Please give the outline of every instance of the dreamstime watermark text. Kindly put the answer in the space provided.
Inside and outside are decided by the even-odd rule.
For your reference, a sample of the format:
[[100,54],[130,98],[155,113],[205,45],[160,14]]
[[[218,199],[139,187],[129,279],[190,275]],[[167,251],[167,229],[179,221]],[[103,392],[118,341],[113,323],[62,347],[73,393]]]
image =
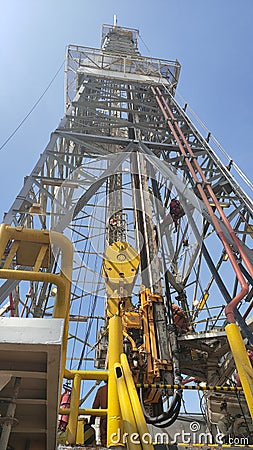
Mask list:
[[[148,432],[143,434],[141,437],[139,433],[124,433],[122,434],[119,428],[116,433],[112,433],[110,441],[115,445],[121,442],[125,445],[128,441],[132,444],[161,444],[165,445],[181,443],[181,444],[204,445],[208,445],[215,444],[219,445],[224,444],[224,435],[220,433],[213,435],[208,432],[202,432],[200,424],[197,422],[190,422],[188,430],[183,429],[171,435],[165,432],[155,432],[152,434]],[[237,446],[248,445],[249,441],[248,437],[242,437],[228,436],[226,444]]]

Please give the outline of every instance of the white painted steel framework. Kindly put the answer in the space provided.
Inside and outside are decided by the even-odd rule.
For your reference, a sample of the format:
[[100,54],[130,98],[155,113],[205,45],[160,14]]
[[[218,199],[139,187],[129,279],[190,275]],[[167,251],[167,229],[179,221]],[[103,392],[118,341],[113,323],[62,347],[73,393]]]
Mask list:
[[[117,218],[117,234],[141,252],[142,269],[137,278],[134,290],[134,301],[138,302],[138,293],[141,284],[149,285],[154,292],[160,290],[163,294],[168,287],[170,298],[185,311],[189,321],[192,338],[179,338],[181,372],[212,384],[223,384],[232,374],[234,367],[229,358],[224,372],[227,349],[222,331],[226,318],[223,310],[240,289],[237,277],[215,228],[215,217],[235,258],[238,267],[249,286],[249,291],[236,310],[236,318],[249,342],[253,344],[252,334],[243,317],[251,304],[253,295],[252,276],[207,187],[212,189],[229,224],[239,240],[244,253],[252,263],[253,209],[249,194],[243,190],[245,179],[241,182],[233,162],[228,163],[210,147],[210,135],[203,136],[187,114],[187,105],[176,102],[175,95],[180,69],[180,62],[144,57],[138,52],[138,31],[116,26],[103,25],[101,50],[70,45],[67,51],[66,76],[66,112],[32,172],[25,180],[24,185],[4,219],[5,223],[37,228],[52,228],[64,233],[72,239],[75,249],[74,275],[68,359],[70,367],[92,367],[96,349],[96,364],[101,367],[104,361],[106,344],[103,339],[105,288],[101,270],[103,254],[115,231],[111,227],[110,218]],[[15,314],[30,317],[50,316],[52,312],[53,296],[52,286],[34,283],[23,288],[14,281],[7,281],[0,286],[1,314],[5,314],[10,305],[10,292],[14,299]],[[179,199],[185,214],[181,219],[176,234],[169,210],[170,201],[175,197]],[[49,270],[53,272],[58,270],[56,253]],[[211,210],[203,200],[200,189],[204,192]],[[199,343],[198,333],[203,333],[204,343]],[[195,162],[201,168],[202,178]],[[141,209],[142,219],[137,214]],[[95,347],[98,338],[100,345]]]

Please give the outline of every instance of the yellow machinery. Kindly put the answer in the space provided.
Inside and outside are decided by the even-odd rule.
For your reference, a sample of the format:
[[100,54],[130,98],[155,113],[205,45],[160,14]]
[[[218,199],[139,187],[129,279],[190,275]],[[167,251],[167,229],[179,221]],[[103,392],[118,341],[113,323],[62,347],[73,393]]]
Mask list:
[[[116,19],[113,26],[103,25],[101,50],[69,45],[66,62],[66,113],[36,165],[4,219],[8,223],[22,226],[0,225],[0,278],[4,280],[0,286],[1,313],[0,384],[0,450],[7,450],[8,445],[16,450],[55,450],[57,444],[85,447],[89,440],[85,432],[89,426],[87,416],[107,418],[107,446],[141,450],[153,450],[150,434],[153,425],[162,430],[174,425],[188,433],[191,419],[177,423],[182,404],[182,391],[189,389],[212,391],[213,397],[205,392],[205,420],[214,435],[221,417],[221,396],[227,394],[227,418],[243,413],[246,426],[253,417],[252,360],[248,357],[244,340],[253,346],[252,329],[248,316],[253,307],[253,279],[252,256],[253,218],[251,201],[233,176],[235,168],[232,160],[226,164],[209,146],[210,132],[205,140],[192,122],[186,104],[180,106],[174,97],[180,70],[179,62],[141,56],[138,49],[138,30],[118,27]],[[108,382],[108,404],[100,408],[82,407],[101,381]],[[230,305],[228,316],[218,298]],[[90,390],[86,389],[90,380],[96,380]],[[71,233],[71,244],[63,234]],[[242,386],[236,386],[236,374]],[[92,446],[93,428],[89,428]],[[93,370],[92,363],[101,370]]]
[[129,309],[132,308],[131,299],[132,291],[138,270],[139,267],[140,257],[133,247],[132,247],[126,242],[115,242],[106,248],[103,260],[103,275],[107,291],[108,301],[108,318],[119,313],[119,310],[122,306]]
[[[78,416],[88,414],[101,416],[107,413],[108,419],[108,446],[114,446],[115,440],[110,438],[120,431],[120,441],[122,445],[124,432],[129,432],[128,426],[122,426],[130,421],[126,414],[125,401],[132,405],[136,425],[139,433],[148,433],[145,420],[140,414],[141,407],[135,391],[131,373],[126,359],[120,360],[123,353],[123,336],[131,344],[131,367],[135,378],[138,382],[140,373],[146,376],[142,380],[149,383],[160,380],[160,370],[172,370],[169,361],[159,361],[157,350],[153,312],[153,304],[161,301],[160,295],[151,295],[150,290],[144,289],[140,295],[140,305],[135,309],[131,301],[132,288],[137,275],[139,263],[139,256],[131,246],[124,242],[117,242],[108,247],[104,257],[103,269],[108,295],[108,370],[98,371],[67,370],[66,365],[66,353],[68,334],[72,257],[72,247],[68,240],[58,233],[50,233],[46,230],[39,231],[19,227],[13,228],[3,224],[0,229],[1,245],[1,258],[5,260],[0,273],[2,278],[11,279],[49,282],[57,286],[57,294],[55,302],[53,317],[63,318],[65,322],[62,353],[61,386],[64,379],[73,380],[70,407],[59,411],[60,414],[69,415],[69,419],[66,433],[61,438],[65,443],[74,444],[81,434]],[[108,377],[108,410],[95,410],[79,408],[81,384],[82,380],[106,380]],[[48,268],[52,257],[51,250],[51,242],[62,250],[62,264],[59,276],[42,270]],[[20,266],[29,266],[33,270],[11,269],[14,260]],[[139,343],[131,335],[134,330],[138,330]],[[128,400],[120,398],[126,392],[125,383],[128,387]],[[150,394],[150,402],[156,402],[160,399]],[[115,375],[119,370],[121,376]]]
[[[3,264],[0,273],[1,278],[20,280],[43,281],[57,285],[57,292],[53,317],[63,318],[65,322],[62,351],[61,386],[64,379],[73,380],[70,408],[60,409],[58,413],[70,416],[66,432],[59,440],[67,444],[83,443],[85,439],[83,428],[83,421],[78,418],[88,414],[98,416],[107,415],[108,421],[107,436],[109,448],[125,444],[125,438],[130,449],[139,448],[152,449],[152,443],[141,438],[148,435],[148,430],[134,382],[145,384],[159,383],[162,372],[172,373],[172,361],[159,359],[154,316],[154,305],[162,303],[162,298],[158,295],[152,294],[150,289],[143,288],[140,293],[138,306],[134,306],[130,300],[139,265],[139,255],[127,242],[116,242],[107,248],[104,257],[103,270],[108,296],[108,369],[99,371],[71,370],[66,369],[66,353],[68,334],[72,257],[72,247],[69,241],[58,233],[50,233],[46,230],[39,231],[19,227],[13,228],[7,225],[0,225],[0,254]],[[236,324],[229,324],[226,330],[251,413],[252,415],[252,369]],[[82,380],[108,380],[108,409],[79,408],[81,386]],[[52,257],[51,250],[51,243],[59,247],[62,253],[62,265],[59,275],[47,273],[44,269],[48,268]],[[159,403],[160,394],[155,386],[149,389],[145,399],[145,405]],[[130,350],[128,352],[129,361],[124,353],[123,338]],[[140,439],[133,444],[129,439],[132,432]],[[12,268],[14,262],[19,265],[17,270]],[[32,270],[23,270],[21,266],[28,266]]]
[[[2,329],[0,355],[1,373],[0,450],[6,450],[8,444],[16,450],[55,450],[57,427],[60,445],[85,445],[85,416],[107,417],[107,447],[128,446],[129,450],[153,449],[149,441],[147,423],[162,429],[172,426],[179,416],[183,389],[211,390],[219,391],[213,403],[207,392],[205,419],[215,432],[221,415],[219,394],[229,392],[228,403],[234,417],[242,411],[248,423],[253,414],[252,369],[239,328],[224,313],[224,301],[235,306],[235,318],[249,346],[253,346],[252,327],[248,316],[253,307],[253,282],[252,255],[253,217],[250,199],[233,175],[237,169],[232,160],[225,163],[226,155],[218,145],[220,157],[209,146],[210,132],[206,138],[191,119],[189,106],[178,104],[174,96],[180,70],[179,62],[141,56],[138,49],[138,30],[118,27],[116,19],[113,26],[103,25],[101,49],[71,45],[67,49],[66,68],[66,114],[55,131],[51,134],[49,143],[4,219],[8,223],[22,226],[1,225],[0,230],[0,276],[3,281],[0,287]],[[82,405],[101,381],[108,381],[108,406],[101,408],[86,408]],[[32,325],[28,333],[31,344],[18,341],[29,321]],[[68,402],[57,402],[57,396],[65,386],[69,389]],[[20,331],[14,336],[6,343],[5,330],[12,327]],[[236,380],[234,361],[243,388],[229,385]],[[83,398],[83,387],[90,380],[96,381]],[[57,424],[58,414],[65,419],[63,430]],[[38,342],[33,343],[37,325],[41,327]],[[90,360],[101,370],[81,370],[81,366],[92,368]],[[71,233],[72,245],[63,233]],[[22,366],[25,355],[29,364]],[[59,232],[48,232],[50,226]],[[238,402],[237,393],[244,390]],[[137,436],[134,443],[128,435]],[[16,350],[9,354],[9,347]]]
[[[135,379],[138,380],[141,374],[141,379],[146,383],[153,383],[160,380],[161,370],[171,372],[172,368],[171,361],[160,359],[158,353],[156,331],[154,312],[154,305],[158,304],[162,305],[163,301],[162,297],[158,294],[152,294],[150,289],[143,287],[139,296],[139,303],[136,308],[132,303],[131,296],[133,287],[139,267],[140,257],[136,251],[126,242],[116,242],[107,247],[104,257],[103,266],[103,274],[108,295],[107,305],[108,319],[116,314],[122,316],[123,332],[124,338],[130,346],[131,364]],[[150,397],[154,403],[157,403],[158,399],[151,394]]]
[[[20,227],[13,228],[7,225],[0,225],[0,254],[3,264],[0,274],[1,278],[17,280],[25,280],[51,283],[57,287],[57,294],[54,307],[53,317],[65,319],[62,352],[62,365],[60,379],[60,387],[64,379],[73,380],[70,408],[60,409],[59,414],[69,415],[67,431],[59,440],[68,444],[83,443],[79,441],[85,439],[82,429],[82,421],[77,420],[80,415],[88,414],[100,416],[107,414],[108,418],[108,446],[123,445],[123,438],[124,432],[129,432],[128,425],[123,428],[123,423],[127,424],[129,418],[126,414],[126,410],[121,406],[125,404],[126,392],[122,387],[123,372],[119,380],[115,374],[115,364],[118,368],[123,352],[123,327],[127,331],[127,325],[122,326],[122,315],[114,296],[112,303],[112,307],[110,311],[109,326],[108,371],[97,371],[67,370],[66,365],[66,352],[67,346],[71,280],[72,258],[72,245],[64,236],[57,233],[50,233],[46,230],[33,230]],[[118,244],[109,249],[108,254],[116,255],[116,261],[113,259],[111,267],[107,259],[105,266],[107,272],[112,267],[113,280],[110,286],[112,292],[117,291],[117,278],[119,287],[129,300],[131,290],[138,268],[139,257],[133,249],[125,244]],[[109,399],[108,410],[83,409],[79,408],[81,384],[82,380],[92,380],[108,380]],[[61,270],[59,275],[48,273],[42,270],[48,268],[52,257],[51,250],[51,244],[56,245],[62,251],[62,263]],[[148,433],[144,418],[135,414],[135,419],[140,433]],[[128,382],[131,374],[125,359],[121,371],[127,371],[125,375]],[[134,411],[141,408],[135,393],[133,404]],[[120,442],[116,444],[112,436],[117,436],[120,429]],[[26,266],[26,270],[20,268],[12,269],[14,262],[20,266]],[[130,389],[127,402],[131,403],[133,395]],[[125,258],[123,262],[122,254]],[[32,270],[27,270],[28,266]],[[120,282],[124,278],[124,283]],[[124,397],[119,400],[119,396]]]

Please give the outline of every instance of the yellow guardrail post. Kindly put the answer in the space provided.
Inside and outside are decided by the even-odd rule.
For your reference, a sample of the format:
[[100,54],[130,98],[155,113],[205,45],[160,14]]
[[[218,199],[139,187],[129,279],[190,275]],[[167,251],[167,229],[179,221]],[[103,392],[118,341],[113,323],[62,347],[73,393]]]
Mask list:
[[[110,447],[124,446],[122,432],[122,421],[119,401],[117,389],[117,384],[114,372],[114,364],[120,362],[120,356],[123,351],[123,342],[122,319],[121,317],[115,315],[109,319],[109,333],[108,356],[108,368],[109,372],[108,383],[108,405],[107,428],[107,446]],[[119,436],[119,439],[116,437]]]
[[40,266],[43,259],[41,255],[37,259],[32,270],[9,269],[6,265],[0,271],[0,278],[20,280],[24,280],[51,283],[57,286],[57,294],[54,306],[53,318],[65,318],[62,352],[61,383],[63,378],[66,361],[66,356],[68,333],[69,314],[73,259],[73,246],[69,239],[62,234],[57,232],[46,230],[39,230],[22,227],[12,227],[6,224],[0,224],[0,259],[2,258],[8,241],[13,240],[18,244],[16,249],[10,251],[9,256],[10,260],[5,262],[11,263],[11,260],[21,243],[27,243],[27,250],[33,245],[44,247],[44,251],[52,245],[56,245],[61,251],[61,270],[60,275],[40,271]]
[[138,431],[142,444],[145,448],[145,450],[155,450],[151,442],[151,438],[146,422],[142,409],[136,388],[133,380],[131,371],[128,363],[127,356],[122,353],[120,357],[120,360],[125,378],[129,396],[137,426]]
[[138,433],[136,422],[133,411],[128,391],[123,373],[122,368],[120,364],[116,363],[114,366],[115,376],[117,384],[118,394],[121,412],[122,413],[123,425],[124,436],[126,436],[127,448],[130,450],[141,450],[142,448],[140,440],[140,437]]
[[[0,259],[4,258],[4,264],[2,269],[0,269],[0,279],[23,280],[40,282],[53,284],[57,286],[57,295],[55,300],[53,318],[64,318],[64,328],[62,348],[61,368],[60,377],[60,393],[65,370],[68,334],[70,299],[72,277],[73,255],[73,247],[71,242],[63,235],[57,232],[46,230],[41,230],[31,229],[20,226],[16,227],[12,227],[3,223],[0,227]],[[70,437],[71,443],[75,443],[79,404],[81,376],[74,374],[73,393],[71,400],[70,425]],[[61,252],[61,268],[60,275],[41,271],[41,267],[50,268],[51,245],[56,245]],[[32,267],[32,270],[20,270],[19,265]],[[9,241],[11,245],[6,258],[5,251]],[[16,266],[14,270],[12,267],[12,261],[16,259]]]
[[231,350],[240,379],[245,396],[246,400],[252,419],[253,419],[253,371],[251,363],[246,351],[246,349],[238,326],[234,323],[229,323],[225,328],[227,336]]
[[76,442],[77,427],[78,419],[78,415],[80,396],[81,380],[81,376],[80,378],[79,374],[75,374],[73,382],[72,390],[71,394],[70,409],[69,419],[67,429],[67,439],[70,444],[75,444]]
[[51,231],[50,234],[50,240],[52,245],[56,245],[58,247],[62,250],[62,256],[60,274],[61,279],[63,280],[65,285],[65,289],[64,296],[57,292],[57,293],[54,305],[53,317],[58,318],[64,318],[65,320],[64,324],[63,343],[62,352],[61,375],[61,384],[63,379],[66,365],[66,359],[68,338],[69,318],[70,305],[71,287],[72,279],[73,257],[73,246],[69,239],[63,235],[57,232]]

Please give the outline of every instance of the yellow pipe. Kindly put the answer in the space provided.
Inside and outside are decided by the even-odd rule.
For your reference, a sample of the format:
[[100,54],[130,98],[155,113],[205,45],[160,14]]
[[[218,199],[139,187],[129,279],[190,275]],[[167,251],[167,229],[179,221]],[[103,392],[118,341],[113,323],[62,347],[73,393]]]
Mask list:
[[225,329],[231,350],[240,379],[245,396],[246,400],[252,419],[253,419],[253,371],[250,360],[247,354],[246,350],[239,328],[236,323],[231,323],[226,326]]
[[65,277],[54,274],[43,272],[39,272],[20,270],[0,269],[0,278],[7,279],[19,280],[36,281],[49,283],[57,285],[57,291],[58,303],[61,307],[55,312],[54,310],[53,318],[65,318],[64,326],[63,339],[62,352],[61,375],[61,379],[62,381],[66,360],[67,343],[68,335],[68,315],[70,300],[70,283]]
[[6,224],[1,224],[0,227],[0,261],[3,257],[4,253],[8,240],[8,236],[6,232]]
[[56,285],[58,288],[60,292],[59,292],[61,295],[63,301],[64,299],[65,287],[65,282],[59,275],[43,272],[37,272],[20,270],[4,269],[0,269],[0,278],[5,279],[21,280],[34,281],[39,281],[51,283]]
[[49,236],[51,245],[55,245],[61,249],[61,267],[60,278],[64,280],[65,286],[65,293],[63,298],[60,293],[57,292],[57,294],[54,306],[53,317],[58,318],[64,318],[65,320],[64,324],[63,343],[62,351],[61,374],[61,382],[62,382],[64,375],[66,365],[66,361],[68,340],[69,318],[70,307],[71,287],[72,279],[73,257],[73,246],[67,237],[60,233],[52,231],[51,230]]
[[[12,227],[6,224],[0,224],[0,259],[3,255],[7,244],[10,239],[21,242],[34,243],[40,243],[41,246],[53,244],[60,248],[62,253],[61,262],[61,275],[51,274],[37,270],[29,271],[5,269],[0,269],[0,278],[20,280],[35,281],[50,283],[57,286],[57,295],[54,306],[53,318],[64,318],[64,326],[62,352],[61,372],[60,383],[62,383],[66,362],[66,357],[68,337],[70,299],[72,275],[73,247],[71,242],[63,235],[57,232],[46,230],[37,230],[20,227]],[[33,268],[38,269],[37,266]]]
[[147,359],[147,372],[148,380],[150,377],[150,373],[153,381],[153,360],[151,354],[151,348],[150,335],[149,326],[148,313],[148,309],[150,306],[147,300],[147,296],[150,291],[151,290],[147,289],[142,291],[141,292],[141,307],[143,314],[142,320],[143,322],[143,329],[144,343],[146,351]]
[[140,441],[140,437],[137,430],[137,426],[128,392],[126,384],[121,365],[117,363],[114,366],[115,376],[117,384],[118,394],[120,406],[123,422],[123,428],[124,436],[126,436],[127,446],[128,450],[140,450],[142,449]]
[[108,371],[104,370],[105,371],[94,370],[96,371],[88,370],[78,370],[80,371],[75,370],[71,370],[65,369],[64,378],[69,379],[74,379],[75,374],[79,374],[82,380],[107,380],[108,378]]
[[72,281],[73,258],[74,251],[73,246],[71,242],[67,237],[60,233],[54,231],[50,231],[50,235],[49,233],[51,245],[55,245],[61,249],[62,251],[61,267],[61,271],[70,282]]
[[80,398],[81,380],[81,378],[77,373],[74,377],[71,395],[69,419],[67,429],[67,439],[70,444],[75,444],[76,442],[77,425],[78,419],[78,414]]
[[1,228],[3,231],[3,236],[8,238],[9,239],[11,238],[15,240],[30,241],[36,242],[39,243],[48,243],[50,242],[49,237],[49,229],[41,230],[28,228],[20,226],[15,226],[13,227],[7,224],[1,224]]
[[54,231],[44,230],[39,230],[22,227],[20,226],[16,227],[12,227],[6,224],[0,224],[0,243],[1,241],[0,249],[4,251],[7,243],[9,239],[20,241],[34,242],[44,244],[48,244],[55,245],[62,250],[62,254],[61,269],[65,274],[71,278],[72,270],[73,250],[73,246],[71,242],[67,237],[60,233]]
[[122,353],[120,357],[120,360],[125,378],[129,396],[137,426],[138,432],[140,436],[141,441],[145,447],[145,450],[154,450],[153,446],[150,442],[150,435],[145,419],[139,399],[135,385],[133,380],[131,371],[128,363],[127,356]]
[[68,278],[61,272],[60,277],[64,280],[65,288],[65,294],[62,299],[61,293],[57,291],[56,302],[55,300],[53,315],[54,318],[64,318],[64,326],[62,346],[61,370],[61,384],[64,377],[65,370],[66,366],[67,348],[68,344],[69,317],[70,309],[71,284]]
[[70,284],[68,280],[63,276],[58,275],[44,272],[39,272],[19,270],[4,269],[0,269],[0,278],[18,280],[37,281],[50,283],[56,285],[58,289],[57,290],[58,303],[60,306],[57,310],[57,312],[54,311],[53,316],[55,318],[61,318],[65,319],[64,326],[63,339],[62,352],[61,375],[61,380],[63,377],[64,370],[66,363],[66,357],[68,334],[68,314],[69,310],[70,298]]
[[9,253],[6,258],[3,267],[3,269],[7,269],[11,267],[10,266],[15,255],[20,245],[20,241],[15,241],[11,246]]
[[136,351],[138,351],[138,347],[137,349],[136,344],[134,340],[127,332],[123,331],[123,335],[128,339],[131,345],[132,349],[132,351],[138,352]]
[[[123,351],[123,343],[122,320],[120,316],[114,316],[109,319],[109,332],[108,355],[108,368],[109,372],[108,383],[108,409],[107,432],[107,447],[113,447],[121,445],[123,446],[122,427],[122,421],[120,408],[117,390],[117,384],[114,373],[114,364],[120,362],[120,355]],[[113,436],[120,436],[119,442],[115,442],[115,438],[113,441]]]
[[[107,409],[101,409],[83,408],[79,408],[78,411],[78,415],[87,415],[102,416],[106,416],[108,411]],[[59,414],[64,415],[70,415],[71,409],[69,408],[65,408],[67,409],[60,408],[59,410]]]

